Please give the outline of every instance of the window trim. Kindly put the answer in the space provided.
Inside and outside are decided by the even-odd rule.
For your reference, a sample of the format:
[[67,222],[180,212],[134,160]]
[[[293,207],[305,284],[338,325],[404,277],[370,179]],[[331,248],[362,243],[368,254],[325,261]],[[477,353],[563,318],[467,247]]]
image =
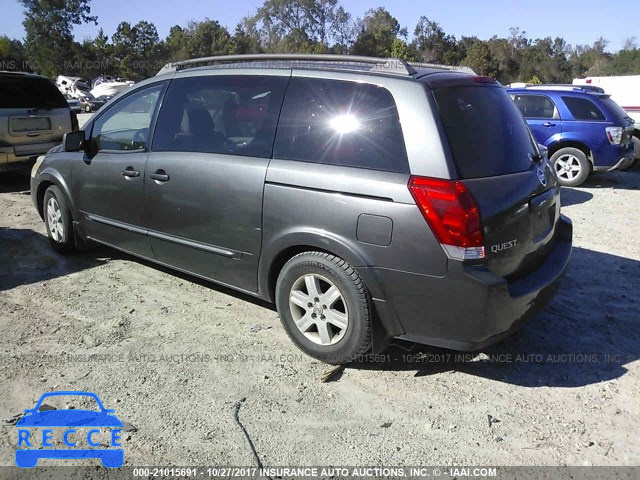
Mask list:
[[523,113],[523,117],[527,119],[538,120],[561,120],[560,113],[556,103],[551,97],[545,94],[539,93],[513,93],[513,99],[515,104],[515,96],[528,97],[541,97],[545,98],[550,101],[554,108],[552,117],[548,117],[526,116]]
[[92,157],[101,152],[112,154],[134,154],[138,153],[149,152],[155,130],[155,126],[159,110],[167,90],[170,81],[166,80],[155,82],[136,88],[119,98],[106,109],[100,112],[95,118],[91,119],[90,123],[81,129],[85,132],[85,139],[89,141],[89,145],[93,145],[93,137],[95,123],[102,117],[123,101],[132,96],[149,89],[161,85],[162,87],[159,93],[159,97],[153,112],[149,128],[149,140],[145,149],[131,150],[96,150],[92,152]]

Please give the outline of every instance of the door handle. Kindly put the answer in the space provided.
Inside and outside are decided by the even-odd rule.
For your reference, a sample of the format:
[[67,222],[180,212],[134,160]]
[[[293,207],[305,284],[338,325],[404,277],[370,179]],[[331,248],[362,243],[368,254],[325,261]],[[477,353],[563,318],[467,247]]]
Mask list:
[[156,172],[149,175],[149,178],[160,182],[165,182],[169,181],[170,177],[169,176],[164,170],[160,169],[156,171]]
[[547,127],[552,127],[556,126],[556,123],[546,122],[542,124],[542,126]]
[[140,176],[140,172],[136,170],[131,166],[127,166],[122,172],[122,175],[126,177],[132,178]]

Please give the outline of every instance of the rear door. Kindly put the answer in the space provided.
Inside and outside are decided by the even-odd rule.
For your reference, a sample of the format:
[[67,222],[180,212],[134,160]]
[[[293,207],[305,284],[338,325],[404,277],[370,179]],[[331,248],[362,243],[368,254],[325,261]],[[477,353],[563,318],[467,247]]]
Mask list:
[[60,142],[64,133],[71,131],[71,119],[70,110],[65,99],[52,82],[45,78],[31,75],[0,75],[0,144],[7,144],[13,146],[16,156],[26,156],[43,153],[42,144],[49,144]]
[[557,134],[562,132],[562,124],[558,110],[554,102],[549,96],[541,94],[518,94],[512,95],[514,102],[525,118],[537,142],[546,145],[548,144],[548,139]]
[[514,103],[501,87],[479,84],[435,88],[433,92],[459,177],[473,195],[480,212],[488,264],[492,271],[502,276],[507,276],[536,266],[542,261],[551,245],[560,211],[559,188],[546,160],[537,160],[538,151],[525,122]]
[[288,78],[280,73],[276,75],[216,75],[190,76],[173,80],[163,101],[154,135],[152,151],[147,160],[144,201],[144,226],[148,231],[150,242],[157,260],[168,265],[248,291],[257,291],[257,269],[262,240],[262,206],[265,176],[272,152],[276,126]]

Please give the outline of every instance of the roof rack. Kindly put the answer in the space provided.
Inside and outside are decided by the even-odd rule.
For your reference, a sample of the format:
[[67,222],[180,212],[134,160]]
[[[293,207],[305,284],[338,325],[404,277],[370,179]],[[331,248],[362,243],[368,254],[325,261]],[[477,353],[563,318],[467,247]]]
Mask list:
[[236,67],[240,64],[247,63],[253,63],[249,66],[255,66],[255,62],[285,62],[289,68],[297,66],[305,67],[309,66],[331,68],[351,68],[361,66],[368,66],[371,72],[410,76],[418,72],[404,60],[396,58],[381,58],[364,56],[321,54],[243,54],[239,55],[211,56],[168,63],[159,71],[157,75],[203,66],[217,66],[230,65]]
[[523,88],[531,90],[550,90],[573,91],[580,91],[588,93],[604,93],[604,90],[598,87],[594,88],[590,86],[584,85],[578,85],[546,84],[538,84],[534,85],[528,85]]
[[428,69],[438,71],[438,70],[451,71],[465,73],[475,75],[475,71],[471,68],[467,66],[453,66],[440,64],[417,62],[409,62],[410,67]]

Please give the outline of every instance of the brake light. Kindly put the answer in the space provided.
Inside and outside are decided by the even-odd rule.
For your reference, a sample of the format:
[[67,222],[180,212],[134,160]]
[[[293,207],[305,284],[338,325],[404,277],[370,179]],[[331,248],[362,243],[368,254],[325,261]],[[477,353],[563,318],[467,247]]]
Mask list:
[[409,189],[420,210],[437,239],[450,257],[458,260],[481,259],[486,257],[479,211],[473,197],[462,182],[458,181],[412,176],[409,182]]
[[623,129],[622,127],[606,127],[605,129],[607,137],[609,141],[612,145],[619,145],[622,139]]

